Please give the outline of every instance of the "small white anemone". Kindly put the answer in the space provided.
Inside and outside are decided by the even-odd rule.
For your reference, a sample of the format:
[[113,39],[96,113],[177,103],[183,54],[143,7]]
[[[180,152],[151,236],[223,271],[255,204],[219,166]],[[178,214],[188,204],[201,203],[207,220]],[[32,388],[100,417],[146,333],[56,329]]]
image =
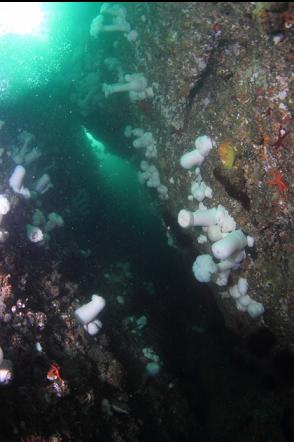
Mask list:
[[44,235],[41,229],[38,227],[28,224],[26,227],[27,236],[30,241],[34,243],[37,243],[43,241],[44,237]]
[[2,195],[0,195],[0,215],[5,215],[9,212],[10,208],[10,204],[9,201],[6,196]]
[[206,157],[210,151],[213,147],[212,141],[210,137],[206,135],[201,135],[203,136],[198,136],[195,141],[195,146],[203,157]]
[[5,229],[4,228],[0,228],[0,243],[2,243],[6,242],[9,236],[9,232]]
[[24,167],[20,165],[17,165],[9,179],[9,185],[15,193],[17,193],[23,195],[25,199],[29,199],[31,196],[30,190],[26,188],[22,185],[26,172],[26,171]]
[[12,379],[13,375],[12,368],[12,364],[10,360],[4,359],[0,367],[0,385],[6,385],[10,383]]
[[83,327],[85,331],[87,331],[90,336],[93,336],[99,333],[103,326],[101,321],[97,319],[95,319],[95,320],[87,324],[84,324]]
[[213,274],[217,272],[218,269],[211,256],[207,254],[205,254],[197,257],[193,265],[193,272],[196,279],[200,282],[208,282],[210,281]]
[[48,232],[52,231],[55,227],[63,227],[64,223],[63,219],[61,216],[54,212],[53,212],[48,215],[48,220],[45,226],[45,231]]
[[112,16],[124,18],[126,17],[127,13],[126,9],[122,6],[118,4],[113,4],[113,2],[107,2],[103,3],[100,9],[100,14],[110,15]]
[[32,223],[32,224],[37,227],[43,225],[41,224],[45,224],[46,220],[45,216],[41,210],[37,208],[37,210],[36,208],[33,214]]
[[100,312],[104,309],[106,303],[104,298],[96,294],[95,294],[93,295],[92,296],[91,301],[83,305],[77,309],[75,311],[75,316],[78,321],[84,325],[86,325],[93,322],[97,317]]
[[21,190],[24,177],[25,177],[26,171],[24,167],[20,165],[17,165],[14,170],[12,174],[9,179],[9,184],[12,189],[15,193],[20,193]]
[[229,212],[221,205],[219,205],[217,209],[217,216],[216,214],[217,219],[217,223],[220,228],[221,228],[221,232],[226,233],[233,231],[236,229],[236,223],[232,216],[230,216]]
[[248,312],[248,313],[252,319],[256,319],[257,318],[263,314],[265,310],[263,304],[252,300],[252,301],[249,305],[247,310]]
[[43,194],[53,187],[53,185],[52,183],[49,175],[45,173],[39,178],[35,185],[35,191],[40,194]]
[[143,75],[139,73],[133,74],[126,74],[124,78],[125,83],[108,84],[104,83],[102,86],[102,90],[105,95],[105,98],[107,98],[114,93],[129,92],[131,91],[140,92],[144,91],[147,87],[147,80]]
[[242,230],[235,230],[235,231],[228,233],[228,235],[216,242],[212,246],[212,253],[217,259],[224,260],[232,255],[237,252],[241,252],[248,244],[247,239]]

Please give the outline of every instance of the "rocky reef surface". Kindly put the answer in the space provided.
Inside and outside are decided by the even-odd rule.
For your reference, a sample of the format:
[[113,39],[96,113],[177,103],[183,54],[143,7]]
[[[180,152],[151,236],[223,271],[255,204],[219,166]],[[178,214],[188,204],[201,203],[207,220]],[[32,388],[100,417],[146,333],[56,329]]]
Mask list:
[[[195,137],[206,134],[212,138],[214,147],[201,168],[202,179],[213,189],[213,197],[204,201],[210,208],[222,204],[229,212],[243,231],[255,238],[255,244],[238,270],[231,274],[229,285],[234,284],[240,276],[247,278],[250,296],[265,305],[265,314],[256,322],[237,310],[224,287],[211,286],[228,325],[241,335],[245,336],[265,327],[272,335],[278,350],[293,347],[293,299],[294,293],[293,238],[293,119],[291,112],[293,105],[291,66],[293,62],[293,5],[289,3],[187,3],[164,3],[137,5],[129,11],[130,21],[135,24],[139,37],[133,48],[120,48],[125,57],[119,59],[124,72],[143,72],[149,83],[153,84],[154,98],[140,101],[128,106],[130,124],[149,130],[156,141],[158,157],[154,162],[159,170],[161,181],[168,189],[168,200],[161,203],[175,221],[181,208],[196,210],[196,203],[189,197],[193,173],[180,167],[180,158],[185,152],[193,149]],[[197,244],[198,229],[185,230],[194,244],[195,255],[208,252],[208,247]],[[99,102],[111,112],[118,98],[114,96]]]

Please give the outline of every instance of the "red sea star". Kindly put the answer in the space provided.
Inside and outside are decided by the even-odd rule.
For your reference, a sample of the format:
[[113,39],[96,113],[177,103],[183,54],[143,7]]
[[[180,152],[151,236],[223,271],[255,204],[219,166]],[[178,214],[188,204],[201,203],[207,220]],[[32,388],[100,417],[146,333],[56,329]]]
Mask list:
[[269,181],[267,181],[267,184],[277,186],[280,193],[281,194],[282,194],[286,191],[288,187],[284,181],[283,180],[281,173],[277,171],[272,171],[273,179]]

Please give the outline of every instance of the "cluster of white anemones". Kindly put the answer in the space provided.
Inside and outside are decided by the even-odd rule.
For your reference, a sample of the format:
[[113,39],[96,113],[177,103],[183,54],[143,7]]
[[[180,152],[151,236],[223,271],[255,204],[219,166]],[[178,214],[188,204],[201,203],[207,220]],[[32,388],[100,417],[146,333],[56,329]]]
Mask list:
[[[206,243],[210,245],[211,254],[204,254],[197,257],[193,265],[193,272],[196,279],[200,282],[213,282],[220,286],[226,286],[228,281],[231,270],[237,269],[246,256],[245,248],[254,246],[254,239],[244,234],[242,230],[237,228],[235,220],[222,205],[208,209],[202,202],[206,198],[212,198],[212,189],[203,182],[199,168],[203,163],[213,146],[212,140],[208,136],[204,135],[196,138],[195,145],[195,149],[184,154],[181,158],[180,163],[183,168],[190,169],[196,166],[196,179],[192,184],[192,198],[196,199],[199,203],[199,208],[194,212],[184,209],[179,212],[178,217],[178,222],[181,227],[186,228],[197,226],[202,228],[203,233],[198,238],[198,242],[202,244]],[[264,308],[262,304],[253,300],[247,295],[248,285],[246,279],[240,278],[238,284],[229,290],[230,295],[235,299],[237,308],[241,311],[247,311],[253,319],[263,314]]]

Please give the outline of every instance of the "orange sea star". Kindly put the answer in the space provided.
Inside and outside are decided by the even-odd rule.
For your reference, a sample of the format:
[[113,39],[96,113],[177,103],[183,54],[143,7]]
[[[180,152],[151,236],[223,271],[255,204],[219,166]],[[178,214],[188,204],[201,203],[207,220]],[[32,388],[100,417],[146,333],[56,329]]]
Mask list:
[[59,381],[63,382],[63,381],[61,377],[59,372],[59,368],[56,364],[52,363],[50,369],[47,374],[47,379],[50,380],[54,380],[58,379]]

